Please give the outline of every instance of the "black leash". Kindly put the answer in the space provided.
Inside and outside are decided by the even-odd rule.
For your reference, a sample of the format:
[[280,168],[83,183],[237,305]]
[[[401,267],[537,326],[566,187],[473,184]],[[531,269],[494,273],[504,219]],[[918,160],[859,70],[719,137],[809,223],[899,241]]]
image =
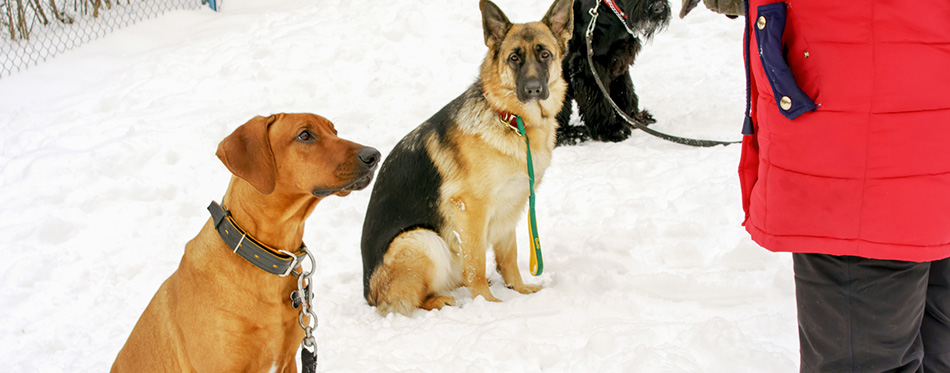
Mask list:
[[[656,137],[672,142],[690,146],[701,147],[708,147],[741,143],[741,141],[723,141],[696,139],[680,137],[667,134],[651,129],[645,124],[631,117],[621,110],[610,96],[597,71],[594,66],[593,59],[592,37],[598,15],[598,11],[601,1],[597,1],[596,5],[589,12],[592,18],[586,31],[587,60],[594,79],[604,96],[614,109],[625,121],[627,126],[632,129],[638,129]],[[626,26],[626,24],[620,15],[617,15],[620,21]],[[636,37],[632,32],[631,36]]]

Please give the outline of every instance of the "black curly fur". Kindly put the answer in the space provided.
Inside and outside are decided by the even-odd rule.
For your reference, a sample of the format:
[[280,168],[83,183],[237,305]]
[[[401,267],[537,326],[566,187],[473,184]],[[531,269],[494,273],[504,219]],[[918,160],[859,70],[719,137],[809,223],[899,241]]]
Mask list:
[[[601,4],[593,38],[593,58],[594,64],[611,97],[624,112],[646,124],[656,123],[651,114],[645,110],[640,110],[638,100],[628,69],[633,63],[642,46],[641,39],[646,40],[668,25],[671,13],[668,0],[616,0],[617,4],[627,16],[627,23],[630,29],[638,33],[638,37],[631,36],[620,21],[605,4]],[[566,55],[563,61],[563,73],[568,85],[564,106],[557,116],[559,127],[557,134],[557,145],[573,145],[589,140],[619,142],[628,138],[632,133],[604,96],[593,78],[587,58],[585,34],[591,19],[589,12],[600,0],[574,0],[574,32]],[[572,100],[577,101],[579,114],[583,123],[572,127],[569,122],[573,109]]]

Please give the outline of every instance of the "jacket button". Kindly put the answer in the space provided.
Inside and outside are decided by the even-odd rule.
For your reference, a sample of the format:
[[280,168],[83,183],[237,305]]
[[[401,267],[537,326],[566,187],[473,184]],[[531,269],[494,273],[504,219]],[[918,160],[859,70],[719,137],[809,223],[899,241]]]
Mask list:
[[783,96],[780,100],[780,106],[783,110],[787,111],[791,108],[792,104],[792,103],[791,99],[787,96]]
[[763,16],[759,16],[756,24],[758,28],[760,30],[765,28],[766,24],[766,18]]

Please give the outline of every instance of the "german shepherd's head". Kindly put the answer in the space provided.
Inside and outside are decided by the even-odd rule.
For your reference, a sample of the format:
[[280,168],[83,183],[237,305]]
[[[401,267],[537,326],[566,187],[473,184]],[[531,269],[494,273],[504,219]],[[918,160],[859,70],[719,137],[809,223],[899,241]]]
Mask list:
[[489,49],[488,55],[482,65],[481,76],[485,89],[500,99],[506,99],[513,95],[522,103],[547,100],[551,96],[552,87],[562,97],[553,97],[562,102],[566,84],[562,79],[561,60],[567,50],[573,31],[573,0],[555,0],[542,21],[523,24],[512,24],[501,10],[489,0],[480,0],[485,42]]

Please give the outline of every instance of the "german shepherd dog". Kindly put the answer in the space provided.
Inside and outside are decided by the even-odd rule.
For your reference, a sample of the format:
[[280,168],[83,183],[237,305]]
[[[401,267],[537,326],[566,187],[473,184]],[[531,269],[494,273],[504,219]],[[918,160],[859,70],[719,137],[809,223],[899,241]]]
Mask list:
[[540,286],[524,284],[517,267],[516,228],[529,196],[525,140],[512,127],[511,115],[521,116],[530,143],[537,185],[549,164],[555,143],[556,117],[561,108],[566,89],[561,70],[561,60],[572,34],[572,0],[555,0],[541,22],[513,24],[492,1],[480,0],[484,37],[488,52],[482,63],[478,79],[462,94],[399,141],[382,165],[370,199],[364,223],[361,246],[363,263],[364,298],[382,315],[394,312],[409,315],[419,308],[430,310],[456,304],[453,297],[441,295],[464,284],[474,297],[481,296],[490,301],[499,301],[491,293],[486,276],[486,249],[492,245],[498,270],[509,288],[527,294],[540,290]]

